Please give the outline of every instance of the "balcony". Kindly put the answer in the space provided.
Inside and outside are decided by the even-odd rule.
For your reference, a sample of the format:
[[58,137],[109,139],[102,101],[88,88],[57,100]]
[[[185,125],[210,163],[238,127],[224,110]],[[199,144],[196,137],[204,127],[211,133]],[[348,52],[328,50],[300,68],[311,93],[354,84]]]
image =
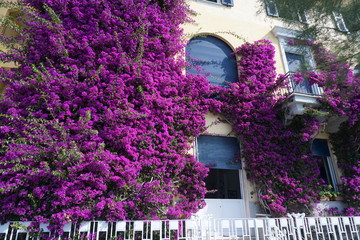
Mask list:
[[[315,108],[319,106],[318,98],[320,98],[323,93],[323,89],[316,84],[310,86],[306,80],[300,84],[295,83],[293,80],[294,72],[288,72],[284,78],[289,80],[287,89],[283,89],[281,94],[288,95],[283,107],[285,108],[285,121],[287,125],[296,115],[303,115],[307,108]],[[349,118],[343,114],[342,116],[336,115],[330,115],[326,112],[320,112],[315,116],[319,121],[324,123],[325,128],[326,132],[330,133],[334,133],[338,131],[340,124],[347,120]]]
[[291,120],[295,116],[304,114],[307,107],[315,107],[319,106],[319,102],[317,100],[323,92],[321,88],[316,84],[310,86],[308,80],[306,79],[301,83],[297,83],[294,80],[294,72],[288,72],[285,76],[289,81],[288,88],[281,93],[289,95],[288,96],[284,106],[286,110],[286,120]]
[[113,239],[132,240],[192,240],[233,239],[250,240],[254,239],[261,240],[275,240],[280,239],[284,240],[317,239],[360,240],[360,216],[356,217],[304,217],[304,214],[288,214],[287,218],[258,218],[236,219],[215,219],[211,218],[203,219],[177,220],[149,220],[133,221],[107,222],[103,221],[85,222],[78,224],[67,223],[63,228],[63,233],[61,236],[52,234],[47,229],[47,224],[43,224],[31,230],[26,229],[32,222],[13,222],[0,225],[0,239],[12,240],[45,239],[51,235],[53,239],[82,239],[105,240]]

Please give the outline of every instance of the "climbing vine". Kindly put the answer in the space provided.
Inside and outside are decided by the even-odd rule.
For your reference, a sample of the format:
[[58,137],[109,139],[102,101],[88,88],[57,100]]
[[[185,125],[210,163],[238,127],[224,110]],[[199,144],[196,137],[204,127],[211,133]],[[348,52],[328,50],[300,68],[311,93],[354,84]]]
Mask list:
[[13,61],[19,66],[11,70],[0,69],[1,82],[7,85],[6,91],[0,102],[0,206],[0,221],[19,220],[33,220],[50,223],[54,229],[70,221],[82,221],[100,219],[111,221],[127,219],[186,218],[203,206],[205,192],[204,179],[208,170],[188,153],[192,139],[204,130],[204,115],[207,110],[203,96],[208,87],[203,77],[183,76],[184,60],[176,56],[183,50],[181,25],[187,18],[188,9],[182,0],[154,1],[137,0],[133,1],[61,0],[27,0],[11,6],[20,12],[19,17],[24,26],[17,38],[2,36],[4,41],[17,41],[22,47],[9,44],[8,51],[0,53],[0,60],[4,62]]
[[237,83],[230,84],[229,88],[214,87],[213,91],[217,91],[219,96],[215,101],[221,106],[213,110],[226,116],[231,122],[241,142],[242,152],[246,165],[246,171],[250,180],[255,182],[260,189],[261,194],[260,199],[264,201],[271,213],[276,216],[280,216],[290,212],[309,211],[310,204],[317,200],[320,187],[318,160],[311,155],[310,148],[311,136],[317,132],[318,126],[315,117],[296,117],[290,126],[285,126],[283,121],[284,111],[281,107],[285,99],[275,94],[287,85],[283,76],[277,76],[275,71],[274,48],[269,40],[261,40],[254,43],[247,43],[238,48],[235,52],[239,60],[238,62],[240,75]]
[[343,185],[343,195],[345,202],[349,203],[349,208],[344,211],[349,215],[360,215],[360,137],[360,127],[359,123],[360,111],[360,78],[355,76],[354,73],[346,62],[340,61],[332,54],[319,44],[315,44],[313,47],[315,58],[322,73],[317,74],[313,73],[311,74],[313,81],[319,84],[324,90],[324,95],[322,99],[322,106],[329,111],[329,116],[346,116],[347,120],[340,125],[339,130],[331,135],[331,141],[338,160],[338,166],[342,169],[343,173],[342,179]]
[[[182,74],[186,65],[181,54],[184,47],[180,25],[188,19],[189,10],[183,0],[146,1],[142,0],[106,1],[87,0],[25,0],[14,7],[20,12],[19,17],[24,26],[17,38],[2,36],[9,49],[0,53],[0,62],[17,62],[18,68],[0,70],[1,81],[8,86],[0,102],[0,217],[1,221],[18,220],[33,220],[50,223],[55,228],[67,222],[100,219],[112,221],[125,219],[186,218],[203,207],[206,188],[203,181],[208,169],[188,153],[193,139],[205,131],[205,112],[210,111],[224,115],[231,123],[240,140],[248,178],[256,183],[262,193],[260,197],[267,205],[273,215],[283,215],[287,212],[309,211],[312,203],[318,201],[323,182],[319,177],[319,159],[312,156],[310,149],[311,141],[320,124],[314,115],[296,116],[289,125],[284,125],[282,106],[286,98],[277,94],[285,86],[284,76],[277,76],[274,65],[274,47],[267,39],[245,44],[236,49],[240,74],[238,82],[229,84],[228,88],[210,85],[203,75]],[[349,117],[338,132],[343,137],[335,136],[334,147],[345,173],[343,190],[353,197],[352,203],[359,200],[359,153],[358,148],[359,79],[355,78],[345,65],[329,65],[336,70],[306,73],[310,80],[324,88],[324,96],[321,100],[329,111]],[[327,58],[331,62],[332,58],[318,48],[317,59]],[[350,158],[346,153],[345,145],[357,150]],[[347,129],[351,129],[352,138],[344,139]],[[357,213],[359,207],[355,204],[356,209],[347,211]]]

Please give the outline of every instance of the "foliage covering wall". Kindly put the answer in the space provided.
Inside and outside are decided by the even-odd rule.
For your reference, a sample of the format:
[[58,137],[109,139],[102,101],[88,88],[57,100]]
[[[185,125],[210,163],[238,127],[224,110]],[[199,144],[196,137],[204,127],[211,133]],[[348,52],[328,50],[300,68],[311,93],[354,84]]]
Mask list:
[[[310,149],[311,139],[321,125],[313,114],[295,117],[290,125],[284,126],[282,105],[286,98],[275,95],[280,88],[286,87],[285,76],[277,76],[274,65],[274,47],[267,39],[245,44],[235,51],[238,60],[239,80],[227,88],[210,85],[204,76],[184,74],[185,66],[182,54],[184,43],[179,25],[186,21],[189,10],[182,0],[147,1],[141,0],[104,1],[88,0],[25,0],[23,5],[11,6],[17,8],[24,26],[19,37],[1,40],[9,46],[8,53],[0,53],[0,61],[14,61],[20,66],[16,69],[0,71],[1,79],[8,87],[0,103],[0,173],[0,219],[49,221],[56,226],[71,220],[76,221],[98,219],[114,220],[127,219],[176,218],[188,217],[202,207],[206,189],[204,183],[207,169],[187,153],[194,138],[205,131],[204,113],[211,111],[220,114],[231,122],[240,141],[249,179],[255,182],[262,192],[261,198],[274,215],[283,215],[287,212],[308,211],[311,203],[318,201],[323,183],[319,176],[319,159],[312,156]],[[349,115],[348,124],[358,130],[359,96],[358,79],[354,78],[346,65],[341,65],[345,75],[334,65],[335,72],[306,73],[308,78],[324,87],[325,94],[322,100],[330,112]],[[353,182],[359,179],[359,159],[357,154],[352,160],[345,183],[347,189],[358,197],[360,191]],[[332,56],[319,49],[317,60],[323,56],[331,63],[336,63]],[[355,148],[360,143],[353,141]]]
[[187,19],[187,8],[182,0],[160,1],[128,0],[120,1],[72,0],[29,0],[18,6],[11,7],[17,9],[25,27],[17,39],[2,39],[8,43],[16,41],[22,46],[0,54],[0,61],[15,61],[20,68],[0,71],[1,81],[8,86],[0,105],[1,172],[0,179],[0,220],[29,220],[50,221],[56,225],[71,220],[105,219],[109,220],[130,219],[149,219],[159,217],[177,218],[187,217],[202,207],[205,188],[203,181],[207,169],[187,153],[193,137],[203,131],[205,108],[201,97],[207,89],[204,78],[183,76],[184,61],[176,56],[183,48],[180,25]]

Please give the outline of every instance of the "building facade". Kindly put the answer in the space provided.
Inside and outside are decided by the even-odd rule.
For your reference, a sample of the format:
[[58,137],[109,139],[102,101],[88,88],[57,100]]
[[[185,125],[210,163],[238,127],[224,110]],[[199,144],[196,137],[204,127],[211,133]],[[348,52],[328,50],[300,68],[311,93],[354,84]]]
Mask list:
[[[316,65],[312,51],[309,47],[300,47],[289,43],[298,37],[299,33],[296,29],[297,25],[306,24],[307,20],[305,13],[292,13],[278,9],[273,1],[268,1],[266,5],[260,1],[246,0],[240,1],[202,0],[189,0],[190,8],[196,12],[193,23],[183,26],[188,40],[186,51],[188,62],[201,67],[200,74],[206,74],[210,84],[224,86],[228,82],[237,82],[236,57],[230,53],[245,42],[253,42],[263,38],[271,41],[275,49],[276,71],[281,74],[292,74],[309,69],[316,69]],[[209,112],[206,117],[207,130],[205,134],[198,137],[193,149],[193,153],[199,161],[209,165],[210,173],[205,183],[211,189],[217,189],[217,193],[207,194],[206,205],[198,214],[202,216],[211,216],[219,218],[238,218],[262,216],[267,215],[259,198],[262,192],[247,179],[244,161],[237,166],[226,166],[216,162],[227,161],[234,152],[241,152],[241,143],[237,142],[231,124],[225,121],[219,121],[221,115],[214,114]],[[329,140],[329,134],[335,132],[340,124],[346,117],[332,119],[321,125],[316,134],[312,136],[312,152],[314,156],[320,156],[323,160],[319,165],[321,178],[338,193],[341,182],[341,171],[337,165],[337,160]],[[283,91],[288,94],[289,101],[283,107],[287,109],[284,125],[295,117],[303,114],[307,106],[319,106],[318,98],[323,94],[323,89],[316,84],[310,85],[307,79],[299,84],[293,81],[291,77],[286,80],[289,84],[289,88]],[[315,205],[313,214],[318,215],[325,208],[337,208],[341,211],[346,206],[340,198],[324,199]],[[341,30],[345,26],[341,16],[335,16],[333,24]],[[297,22],[290,27],[284,22],[282,18],[291,18]],[[189,70],[190,73],[196,73],[196,70]]]
[[[316,64],[313,53],[310,47],[299,47],[290,43],[299,36],[295,26],[291,29],[282,21],[282,17],[291,18],[300,24],[304,24],[308,21],[305,13],[284,12],[280,9],[270,0],[266,4],[253,0],[188,0],[189,7],[196,13],[193,17],[194,22],[183,25],[186,40],[188,41],[184,51],[187,62],[193,67],[188,69],[188,73],[205,75],[211,85],[227,88],[229,83],[237,82],[240,71],[238,67],[239,57],[232,53],[240,46],[247,42],[253,42],[263,39],[269,40],[275,50],[275,65],[277,73],[285,75],[288,87],[279,91],[288,98],[283,105],[285,114],[283,124],[287,125],[295,118],[304,114],[308,106],[315,107],[319,105],[318,99],[323,93],[323,89],[316,83],[311,85],[307,79],[298,84],[292,77],[295,73],[311,69],[316,69]],[[249,218],[270,216],[268,207],[262,196],[263,187],[256,186],[249,178],[248,167],[244,159],[242,143],[231,122],[226,119],[223,115],[209,111],[206,115],[206,131],[195,139],[190,153],[210,170],[205,181],[208,191],[205,198],[206,206],[194,215],[202,218]],[[318,168],[319,176],[327,186],[331,186],[331,191],[336,193],[340,191],[342,171],[338,167],[337,160],[329,139],[331,134],[337,131],[340,123],[348,118],[344,117],[326,119],[312,136],[310,147],[313,156],[317,156],[319,160]],[[340,211],[347,206],[342,200],[341,195],[332,199],[324,199],[319,203],[314,203],[313,215],[322,214],[323,209],[336,208]],[[346,26],[340,15],[334,15],[334,26],[338,27],[340,31],[346,31]],[[6,16],[12,15],[12,10],[0,8],[0,14]],[[1,63],[0,67],[7,69],[17,67],[12,63]],[[11,29],[4,28],[2,34],[10,36],[15,34]],[[1,85],[1,92],[6,87]]]

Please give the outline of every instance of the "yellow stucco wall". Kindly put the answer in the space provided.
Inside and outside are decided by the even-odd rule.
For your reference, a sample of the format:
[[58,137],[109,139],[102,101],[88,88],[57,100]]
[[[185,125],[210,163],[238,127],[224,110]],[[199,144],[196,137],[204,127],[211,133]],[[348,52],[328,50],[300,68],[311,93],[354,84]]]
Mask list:
[[[217,36],[223,40],[233,49],[235,49],[245,42],[251,42],[263,39],[271,40],[275,48],[275,57],[277,72],[284,73],[283,61],[281,57],[280,47],[278,39],[273,35],[272,30],[274,26],[281,26],[284,24],[277,18],[266,16],[265,6],[261,5],[259,1],[255,0],[234,0],[234,7],[229,7],[225,6],[220,3],[215,3],[204,0],[188,0],[191,9],[195,11],[196,15],[191,18],[195,21],[183,26],[187,39],[190,39],[198,34],[209,34]],[[223,117],[209,113],[206,116],[207,134],[212,134],[226,136],[233,135],[231,125],[225,121],[218,121]],[[245,179],[243,194],[246,200],[250,202],[256,202],[258,199],[253,185]]]
[[[267,16],[264,6],[257,0],[234,0],[234,7],[227,7],[219,3],[215,3],[204,0],[187,0],[189,7],[197,13],[193,18],[194,22],[183,25],[185,36],[188,39],[199,34],[211,34],[219,37],[226,42],[233,50],[246,41],[251,42],[262,39],[267,39],[274,43],[275,50],[276,69],[278,73],[285,73],[279,42],[272,32],[273,26],[285,26],[279,18]],[[225,119],[218,115],[208,113],[206,116],[206,133],[224,136],[234,136],[231,125]],[[253,185],[245,180],[244,198],[255,203],[257,199]],[[0,34],[11,35],[15,33],[9,29],[0,29]],[[0,67],[10,68],[15,67],[14,63],[0,63]],[[0,8],[0,16],[5,16],[9,14],[9,9]],[[322,134],[316,137],[323,138],[328,138],[327,134]],[[0,93],[3,88],[0,82]]]
[[[4,28],[0,27],[0,34],[8,36],[14,36],[16,33],[10,29],[8,28]],[[5,16],[7,16],[10,12],[10,10],[5,8],[0,8],[0,17]],[[11,68],[15,67],[15,64],[13,63],[0,63],[0,67],[7,68]],[[3,47],[0,42],[0,50],[4,51],[4,47]]]
[[194,23],[185,24],[183,27],[187,38],[189,39],[198,34],[210,33],[216,35],[226,42],[234,49],[238,47],[246,41],[251,42],[262,39],[267,39],[273,42],[276,52],[275,60],[278,73],[284,73],[284,68],[281,57],[278,40],[271,32],[274,26],[280,26],[284,25],[279,18],[266,16],[265,6],[261,5],[259,1],[255,0],[234,0],[234,6],[230,8],[219,3],[215,3],[204,0],[188,0],[187,2],[192,10],[196,12],[196,15],[192,17]]
[[[227,43],[233,49],[235,49],[245,42],[253,42],[262,39],[270,40],[275,48],[275,57],[277,73],[285,73],[286,71],[283,62],[279,39],[271,32],[275,26],[288,27],[282,22],[280,18],[268,16],[264,5],[257,0],[234,0],[234,7],[228,7],[221,4],[221,0],[215,3],[204,0],[187,0],[189,7],[197,13],[192,18],[195,22],[186,24],[183,26],[186,38],[188,40],[199,34],[210,34],[218,37]],[[223,117],[209,113],[206,116],[206,122],[207,130],[205,134],[211,134],[225,136],[233,135],[231,125],[225,121],[218,121]],[[255,187],[244,178],[244,199],[250,203],[258,201]],[[328,139],[329,135],[319,131],[316,138]],[[339,169],[334,165],[338,177],[340,174]],[[335,163],[336,165],[336,157],[332,154]]]
[[[8,28],[4,28],[0,27],[0,34],[7,36],[13,36],[17,34],[15,32]],[[3,63],[0,62],[0,68],[4,68],[7,69],[16,67],[16,66],[13,62]],[[10,11],[9,9],[5,8],[0,8],[0,18],[4,16],[5,16],[9,15]],[[4,93],[6,86],[0,82],[0,95],[2,95]],[[0,44],[0,50],[3,51],[6,49]]]

